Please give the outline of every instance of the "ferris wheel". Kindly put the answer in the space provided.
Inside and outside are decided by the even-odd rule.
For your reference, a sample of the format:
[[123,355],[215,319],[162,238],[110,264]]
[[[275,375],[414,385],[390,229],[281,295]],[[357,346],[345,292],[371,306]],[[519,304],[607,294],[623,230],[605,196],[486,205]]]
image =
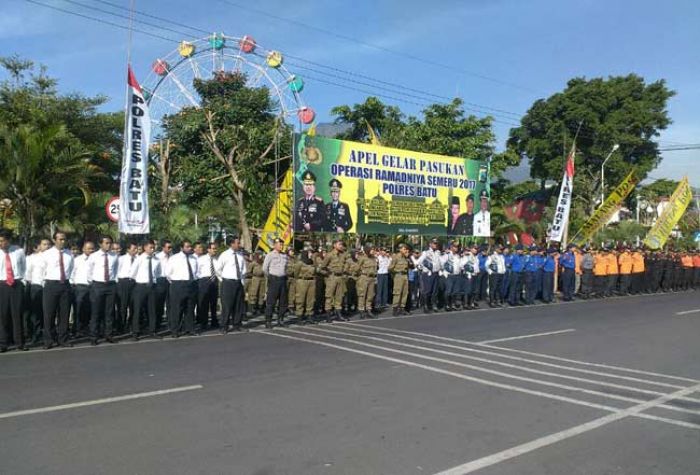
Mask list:
[[304,88],[303,78],[293,74],[285,67],[283,54],[275,50],[267,50],[259,46],[254,38],[247,35],[239,38],[225,35],[221,33],[215,33],[207,37],[191,41],[182,41],[176,49],[165,56],[158,58],[152,63],[150,72],[142,86],[156,133],[158,133],[164,116],[177,113],[186,107],[200,107],[200,100],[193,84],[195,79],[212,79],[219,72],[238,72],[246,75],[248,87],[267,87],[277,103],[277,114],[288,124],[308,125],[312,123],[315,117],[315,111],[304,103],[301,93]]

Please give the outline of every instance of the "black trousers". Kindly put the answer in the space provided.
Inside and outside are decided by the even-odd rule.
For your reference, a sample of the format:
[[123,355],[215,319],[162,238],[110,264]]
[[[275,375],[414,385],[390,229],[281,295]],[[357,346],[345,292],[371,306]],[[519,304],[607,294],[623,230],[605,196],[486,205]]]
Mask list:
[[0,284],[0,347],[5,348],[9,345],[9,334],[12,333],[15,345],[20,346],[24,346],[24,333],[22,321],[23,303],[25,290],[24,285],[21,281],[15,281],[13,285],[9,287],[3,280]]
[[89,326],[91,310],[90,291],[90,286],[83,284],[72,285],[73,299],[73,334],[86,333],[89,331]]
[[543,272],[542,283],[542,301],[547,303],[552,302],[553,298],[554,284],[554,272]]
[[509,290],[508,303],[511,305],[516,305],[520,303],[522,290],[522,286],[523,272],[512,272],[509,284]]
[[26,323],[27,337],[31,338],[37,342],[44,328],[43,297],[44,290],[43,286],[36,284],[31,284],[26,294],[25,307],[28,311],[28,320]]
[[136,283],[134,287],[133,292],[133,306],[132,329],[133,335],[139,335],[141,332],[140,324],[141,326],[142,315],[145,311],[148,318],[148,334],[155,334],[157,329],[156,324],[157,313],[156,311],[157,295],[155,285],[149,284],[140,284]]
[[620,294],[626,294],[630,292],[631,287],[632,278],[631,274],[621,274],[620,277],[620,290],[619,288]]
[[129,318],[133,318],[133,292],[135,284],[134,280],[130,278],[126,278],[124,279],[120,279],[117,283],[118,305],[118,321],[117,328],[123,330],[127,330],[129,326]]
[[562,275],[562,285],[563,297],[566,302],[572,300],[575,287],[575,269],[571,268],[564,268]]
[[57,281],[45,281],[43,291],[44,337],[44,343],[49,344],[56,340],[60,343],[66,343],[68,340],[68,329],[71,301],[71,288],[68,280],[63,283]]
[[268,275],[268,283],[265,316],[271,319],[275,305],[278,304],[278,318],[282,318],[287,311],[287,278],[284,276],[276,276]]
[[385,274],[377,274],[377,290],[375,300],[376,298],[376,307],[385,307],[389,305],[389,273]]
[[593,281],[594,277],[591,269],[583,269],[581,279],[581,289],[580,294],[585,297],[590,297],[593,291]]
[[198,292],[196,316],[197,323],[200,328],[203,329],[207,326],[209,316],[211,316],[211,325],[216,327],[217,321],[216,310],[219,291],[218,286],[218,279],[206,277],[198,280]]
[[165,278],[158,278],[156,284],[156,324],[157,328],[162,324],[165,311],[166,302],[168,301],[169,293],[169,281]]
[[489,275],[489,304],[497,303],[501,303],[503,300],[501,294],[501,290],[502,282],[504,274],[500,274],[496,272],[494,272]]
[[117,286],[115,281],[105,283],[101,282],[93,282],[90,295],[91,305],[91,314],[89,331],[92,338],[97,338],[101,336],[101,328],[104,324],[104,331],[103,335],[106,337],[111,337],[114,329],[115,307],[115,300],[117,292]]
[[525,290],[525,304],[533,304],[536,297],[537,292],[536,283],[536,277],[535,272],[524,272],[523,274]]
[[223,279],[221,293],[221,299],[222,311],[220,323],[222,330],[227,330],[230,323],[234,328],[240,328],[242,324],[242,320],[244,299],[244,290],[241,281],[237,279]]
[[171,281],[169,291],[169,326],[172,333],[177,335],[183,332],[189,334],[194,334],[194,314],[197,296],[197,285],[196,281]]

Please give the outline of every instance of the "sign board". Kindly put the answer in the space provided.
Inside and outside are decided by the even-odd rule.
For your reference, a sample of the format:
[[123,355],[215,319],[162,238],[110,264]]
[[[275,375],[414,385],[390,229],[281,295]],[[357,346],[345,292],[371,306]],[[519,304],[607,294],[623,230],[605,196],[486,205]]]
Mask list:
[[119,218],[120,206],[120,196],[112,196],[107,202],[105,206],[106,215],[110,221],[114,222],[118,222]]
[[298,233],[328,232],[333,233],[407,234],[418,235],[490,236],[490,193],[488,164],[481,161],[399,149],[369,144],[298,134],[295,141],[294,156],[294,184],[295,198],[293,220],[294,230]]

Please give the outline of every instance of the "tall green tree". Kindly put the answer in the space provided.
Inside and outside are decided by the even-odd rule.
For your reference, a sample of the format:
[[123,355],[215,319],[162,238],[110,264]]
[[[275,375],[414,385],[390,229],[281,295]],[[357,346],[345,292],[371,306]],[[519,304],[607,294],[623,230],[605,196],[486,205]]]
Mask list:
[[[194,80],[194,87],[202,100],[199,108],[186,108],[176,114],[166,117],[164,121],[164,138],[170,141],[171,183],[177,183],[182,193],[181,203],[197,209],[200,203],[213,197],[222,200],[231,199],[241,233],[242,246],[251,249],[252,243],[250,226],[263,224],[274,198],[275,178],[275,160],[282,158],[274,154],[276,150],[290,150],[290,132],[287,125],[282,122],[277,105],[267,88],[251,88],[246,85],[246,76],[239,73],[222,73],[210,80]],[[284,170],[279,170],[279,177]]]
[[576,143],[575,205],[579,215],[592,213],[601,192],[601,165],[615,144],[621,145],[605,165],[606,193],[623,179],[632,166],[636,166],[642,177],[659,164],[662,158],[655,140],[671,122],[667,109],[668,100],[674,95],[663,80],[648,83],[640,76],[632,74],[628,76],[592,79],[576,78],[569,81],[565,90],[535,102],[521,120],[521,126],[510,130],[508,149],[529,161],[532,177],[541,181],[561,179],[565,156],[570,148],[576,131],[581,123],[581,131]]

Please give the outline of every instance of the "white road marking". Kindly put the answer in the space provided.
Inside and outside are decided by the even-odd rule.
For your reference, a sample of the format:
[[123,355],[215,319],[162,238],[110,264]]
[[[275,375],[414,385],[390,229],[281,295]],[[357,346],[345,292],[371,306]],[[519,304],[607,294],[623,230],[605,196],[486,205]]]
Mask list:
[[181,392],[202,389],[203,385],[192,385],[186,386],[154,391],[124,395],[93,400],[31,409],[0,413],[0,419],[5,419],[29,415],[59,411],[89,406],[105,404],[164,395]]
[[[700,380],[677,376],[641,370],[619,366],[584,361],[554,356],[546,354],[492,345],[482,344],[475,344],[480,347],[522,354],[553,360],[583,365],[622,371],[636,374],[640,374],[678,380],[693,383],[700,383]],[[437,340],[455,342],[465,344],[474,344],[470,341],[439,336],[426,333],[401,330],[374,325],[368,325],[351,322],[344,325],[364,327],[380,330],[433,338]]]
[[630,416],[637,416],[643,411],[653,408],[670,400],[684,396],[700,389],[700,384],[698,384],[638,405],[602,417],[586,423],[552,434],[534,440],[496,453],[435,474],[436,475],[464,475],[536,450],[595,429]]
[[480,341],[474,343],[479,344],[487,344],[491,343],[508,341],[522,339],[537,337],[553,335],[565,333],[574,332],[576,329],[566,329],[564,330],[540,333],[523,335],[497,339]]
[[676,312],[676,315],[684,315],[696,313],[700,313],[700,309],[694,309],[692,310],[683,311],[679,312]]
[[[415,345],[397,342],[391,340],[363,335],[358,335],[345,332],[322,329],[315,329],[314,333],[296,332],[312,336],[317,332],[344,335],[372,340],[419,350],[428,351],[448,356],[463,358],[504,366],[519,371],[531,372],[603,386],[608,386],[629,391],[657,395],[663,395],[667,393],[648,391],[633,387],[629,387],[592,380],[573,377],[556,373],[544,372],[496,361]],[[515,375],[494,370],[483,367],[466,364],[450,360],[436,359],[441,362],[485,373],[492,374],[503,377],[556,388],[604,397],[611,399],[637,403],[645,402],[645,399],[634,398],[573,386]],[[344,338],[325,337],[332,339],[369,347],[429,359],[433,358],[422,355],[400,351],[386,347],[368,344]],[[662,405],[658,407],[674,411],[700,415],[700,411],[673,406]],[[689,399],[693,402],[700,402],[700,400]],[[684,401],[689,398],[683,397]]]
[[[264,334],[273,336],[311,343],[392,362],[414,367],[472,382],[480,383],[484,385],[541,397],[612,412],[619,412],[620,408],[599,404],[521,387],[480,378],[463,374],[433,366],[426,365],[408,360],[401,359],[326,342],[284,334],[280,332],[271,332]],[[642,413],[634,415],[641,418],[664,422],[683,427],[695,429],[700,429],[700,425],[672,419]],[[415,355],[426,359],[441,362],[449,361],[422,355]],[[286,333],[298,333],[306,336],[306,334],[292,330],[282,330]],[[412,355],[412,353],[399,350],[392,350],[397,353]],[[325,338],[336,339],[332,337]]]
[[[401,339],[450,348],[482,354],[554,368],[612,378],[652,385],[677,389],[685,387],[680,385],[666,383],[605,372],[591,370],[552,363],[500,353],[494,350],[500,349],[500,347],[476,344],[463,340],[439,337],[434,337],[443,340],[458,342],[464,345],[474,344],[475,348],[464,346],[456,346],[451,344],[404,336],[387,331],[377,332],[366,330],[363,328],[375,328],[375,326],[359,325],[353,325],[349,327],[354,331],[378,335],[386,335]],[[649,393],[657,395],[666,393]],[[357,326],[361,326],[363,329],[355,328]],[[694,402],[700,402],[700,400],[697,401],[690,399]],[[429,334],[420,334],[427,336]]]

